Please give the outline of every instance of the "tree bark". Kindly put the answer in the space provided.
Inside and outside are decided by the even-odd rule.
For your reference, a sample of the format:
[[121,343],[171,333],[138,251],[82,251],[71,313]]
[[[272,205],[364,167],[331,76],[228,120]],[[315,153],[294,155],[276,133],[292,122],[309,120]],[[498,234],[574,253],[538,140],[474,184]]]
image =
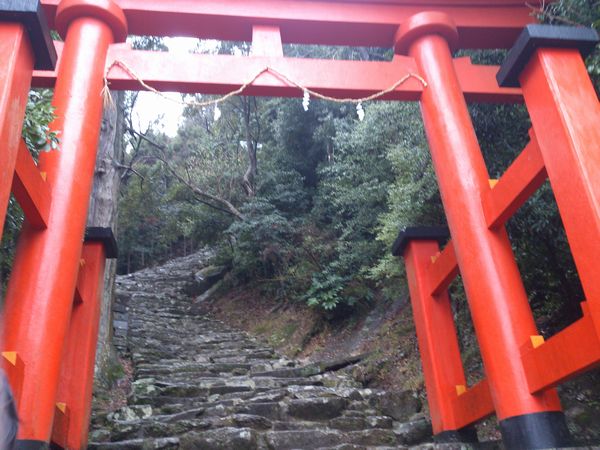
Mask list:
[[[251,128],[252,105],[250,104],[251,100],[250,98],[241,98],[243,108],[242,108],[244,119],[246,138],[246,147],[248,158],[248,166],[243,178],[243,187],[248,197],[254,197],[256,194],[255,182],[257,173],[257,150],[258,142],[253,136]],[[256,103],[253,108],[256,110]]]
[[[117,107],[105,109],[102,124],[94,176],[94,183],[88,213],[88,226],[105,227],[111,227],[116,237],[117,233],[116,227],[118,195],[121,177],[120,163],[123,159],[124,147],[122,138],[124,121],[122,92],[112,92]],[[95,371],[97,376],[102,374],[107,366],[111,352],[112,324],[112,307],[114,295],[114,285],[117,265],[115,259],[109,259],[106,264],[97,349]]]
[[248,167],[243,177],[243,186],[246,193],[248,197],[254,197],[256,193],[255,190],[255,180],[257,171],[257,167],[256,148],[250,140],[247,141]]

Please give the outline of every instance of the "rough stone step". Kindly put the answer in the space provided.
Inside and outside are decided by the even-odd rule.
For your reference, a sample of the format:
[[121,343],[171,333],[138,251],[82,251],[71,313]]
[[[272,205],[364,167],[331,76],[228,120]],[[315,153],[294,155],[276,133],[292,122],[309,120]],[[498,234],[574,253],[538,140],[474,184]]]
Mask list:
[[180,438],[176,437],[161,437],[163,438],[138,439],[134,439],[118,442],[90,442],[88,445],[88,449],[95,450],[135,450],[158,449],[174,449],[181,448],[180,443]]
[[136,422],[120,423],[114,423],[112,427],[110,435],[104,436],[108,441],[100,440],[104,437],[98,433],[92,437],[98,442],[115,442],[128,441],[137,439],[160,438],[166,436],[178,436],[190,431],[195,431],[207,429],[215,425],[210,422],[202,419],[195,419],[191,420],[179,420],[175,422],[162,422],[159,420],[149,420]]
[[397,446],[396,437],[392,431],[381,429],[372,429],[374,430],[362,431],[342,432],[338,430],[306,430],[284,431],[272,431],[266,433],[266,438],[269,448],[275,450],[312,449],[324,447],[329,448],[344,445],[352,444],[360,446]]
[[249,371],[252,369],[253,365],[249,363],[229,363],[207,364],[200,363],[193,366],[144,368],[136,369],[135,373],[137,377],[148,376],[163,374],[181,374],[184,372],[191,375],[201,376],[202,373],[212,373],[216,374],[221,373],[230,373],[238,369],[242,369]]
[[255,376],[266,376],[286,378],[287,377],[306,377],[316,375],[330,371],[334,371],[352,364],[359,362],[368,355],[359,355],[332,361],[323,361],[314,363],[300,367],[279,369],[262,373],[256,373]]
[[259,438],[257,432],[250,428],[221,428],[202,432],[191,432],[184,435],[180,438],[180,448],[184,450],[221,450],[225,449],[254,450],[259,450]]
[[[194,256],[117,279],[117,301],[113,309],[115,320],[114,343],[121,356],[130,360],[133,368],[133,380],[127,406],[109,414],[94,413],[89,448],[114,449],[159,448],[259,450],[290,448],[356,450],[396,448],[425,440],[430,432],[428,421],[420,416],[411,396],[366,389],[341,370],[359,361],[363,355],[338,360],[302,364],[282,357],[269,346],[198,311],[191,313],[194,278],[203,266],[202,256]],[[396,401],[407,403],[404,408],[395,406]]]
[[153,397],[197,397],[202,396],[207,397],[216,394],[222,395],[223,394],[253,391],[256,387],[251,381],[244,383],[226,383],[219,379],[219,380],[210,385],[202,384],[195,385],[191,384],[179,384],[168,386],[159,387],[155,392]]

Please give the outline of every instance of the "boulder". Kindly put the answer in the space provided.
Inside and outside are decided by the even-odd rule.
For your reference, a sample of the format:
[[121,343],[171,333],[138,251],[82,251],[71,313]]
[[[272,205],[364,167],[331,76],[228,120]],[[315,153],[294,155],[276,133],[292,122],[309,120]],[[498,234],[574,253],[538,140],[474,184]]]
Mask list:
[[179,440],[179,448],[183,450],[225,450],[238,449],[251,450],[258,449],[258,442],[256,432],[249,428],[222,428],[220,429],[210,430],[202,432],[192,432],[184,434]]
[[205,292],[224,277],[229,269],[227,266],[220,266],[210,265],[198,271],[194,274],[193,279],[186,287],[183,291],[188,295],[193,296],[197,296]]
[[337,397],[327,397],[323,398],[316,398],[292,400],[288,406],[288,415],[305,420],[310,420],[315,421],[332,419],[341,415],[348,402],[346,399]]
[[399,443],[406,445],[412,445],[417,444],[432,438],[432,428],[429,419],[422,414],[417,414],[410,419],[409,421],[401,423],[398,422],[394,424],[393,431],[397,437]]
[[383,415],[389,416],[396,420],[401,422],[407,420],[416,413],[420,412],[422,408],[422,403],[413,391],[390,391],[392,392],[381,393],[375,397],[372,398],[371,405],[380,410]]

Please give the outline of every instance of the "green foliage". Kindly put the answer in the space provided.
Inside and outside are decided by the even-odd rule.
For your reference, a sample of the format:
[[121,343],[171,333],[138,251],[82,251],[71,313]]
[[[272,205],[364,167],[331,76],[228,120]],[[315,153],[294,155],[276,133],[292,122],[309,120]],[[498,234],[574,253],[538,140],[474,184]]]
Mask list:
[[[401,198],[410,205],[404,211],[390,210],[389,193],[411,189],[425,200],[439,201],[435,195],[435,181],[432,189],[423,191],[412,179],[421,177],[430,162],[423,144],[422,128],[414,105],[394,103],[378,103],[367,106],[364,122],[357,122],[350,107],[347,114],[334,121],[333,149],[330,160],[322,165],[318,173],[320,178],[314,201],[312,216],[321,232],[313,233],[304,245],[315,250],[311,253],[318,255],[318,267],[312,269],[311,283],[306,297],[310,305],[318,305],[327,310],[340,306],[351,306],[373,299],[373,283],[382,273],[382,265],[391,266],[388,256],[392,233],[397,233],[399,225],[409,221],[415,209],[414,196]],[[393,160],[394,155],[402,155]],[[400,265],[395,261],[396,268]]]
[[307,302],[309,306],[319,306],[326,310],[332,310],[342,302],[344,302],[344,298],[342,294],[343,289],[348,280],[334,272],[325,271],[323,272],[313,273],[312,282],[306,294]]
[[51,103],[53,92],[47,89],[30,91],[26,108],[26,113],[22,131],[22,134],[28,148],[36,153],[41,150],[58,149],[58,136],[56,132],[50,132],[49,127],[50,122],[54,119],[54,109]]
[[234,222],[226,232],[232,236],[233,244],[232,258],[235,275],[239,281],[244,282],[269,279],[279,276],[286,271],[293,254],[294,242],[297,238],[293,222],[287,219],[274,205],[264,198],[257,198],[245,204],[242,208],[245,220]]
[[296,246],[300,240],[300,228],[302,214],[307,211],[309,200],[300,174],[292,170],[284,170],[274,167],[266,162],[257,187],[257,196],[240,208],[246,220],[233,222],[226,232],[230,238],[232,252],[233,274],[240,283],[255,280],[274,285],[276,289],[282,296],[294,281],[286,279],[291,265],[297,258]]
[[376,238],[386,250],[369,270],[369,276],[381,283],[383,289],[403,276],[403,267],[399,260],[391,255],[390,249],[400,229],[412,226],[443,225],[445,221],[435,175],[426,143],[416,105],[404,105],[405,110],[404,114],[411,118],[406,125],[407,129],[402,132],[400,142],[388,148],[387,158],[394,172],[394,179],[388,190],[388,202],[386,211],[382,212],[379,217],[379,224]]

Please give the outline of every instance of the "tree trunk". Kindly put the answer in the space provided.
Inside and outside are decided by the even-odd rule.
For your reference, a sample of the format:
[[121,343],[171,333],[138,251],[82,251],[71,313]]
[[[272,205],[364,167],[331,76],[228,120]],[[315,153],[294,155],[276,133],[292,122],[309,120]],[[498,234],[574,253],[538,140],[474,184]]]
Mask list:
[[255,186],[255,181],[257,173],[257,143],[253,137],[251,129],[251,121],[252,109],[249,98],[242,98],[244,121],[246,136],[246,146],[248,158],[248,166],[243,178],[243,186],[248,197],[254,197],[256,193]]
[[249,139],[247,142],[248,167],[243,177],[243,184],[246,194],[250,197],[255,197],[255,181],[257,169],[256,147]]
[[[123,92],[113,92],[116,104],[115,108],[105,109],[102,124],[94,177],[94,184],[88,212],[88,226],[111,227],[116,236],[117,203],[121,176],[117,163],[122,161],[124,149],[122,137],[123,133]],[[102,300],[95,368],[96,376],[102,376],[106,368],[111,354],[112,322],[112,307],[114,295],[114,285],[116,273],[116,260],[112,259],[106,261],[106,267]]]

